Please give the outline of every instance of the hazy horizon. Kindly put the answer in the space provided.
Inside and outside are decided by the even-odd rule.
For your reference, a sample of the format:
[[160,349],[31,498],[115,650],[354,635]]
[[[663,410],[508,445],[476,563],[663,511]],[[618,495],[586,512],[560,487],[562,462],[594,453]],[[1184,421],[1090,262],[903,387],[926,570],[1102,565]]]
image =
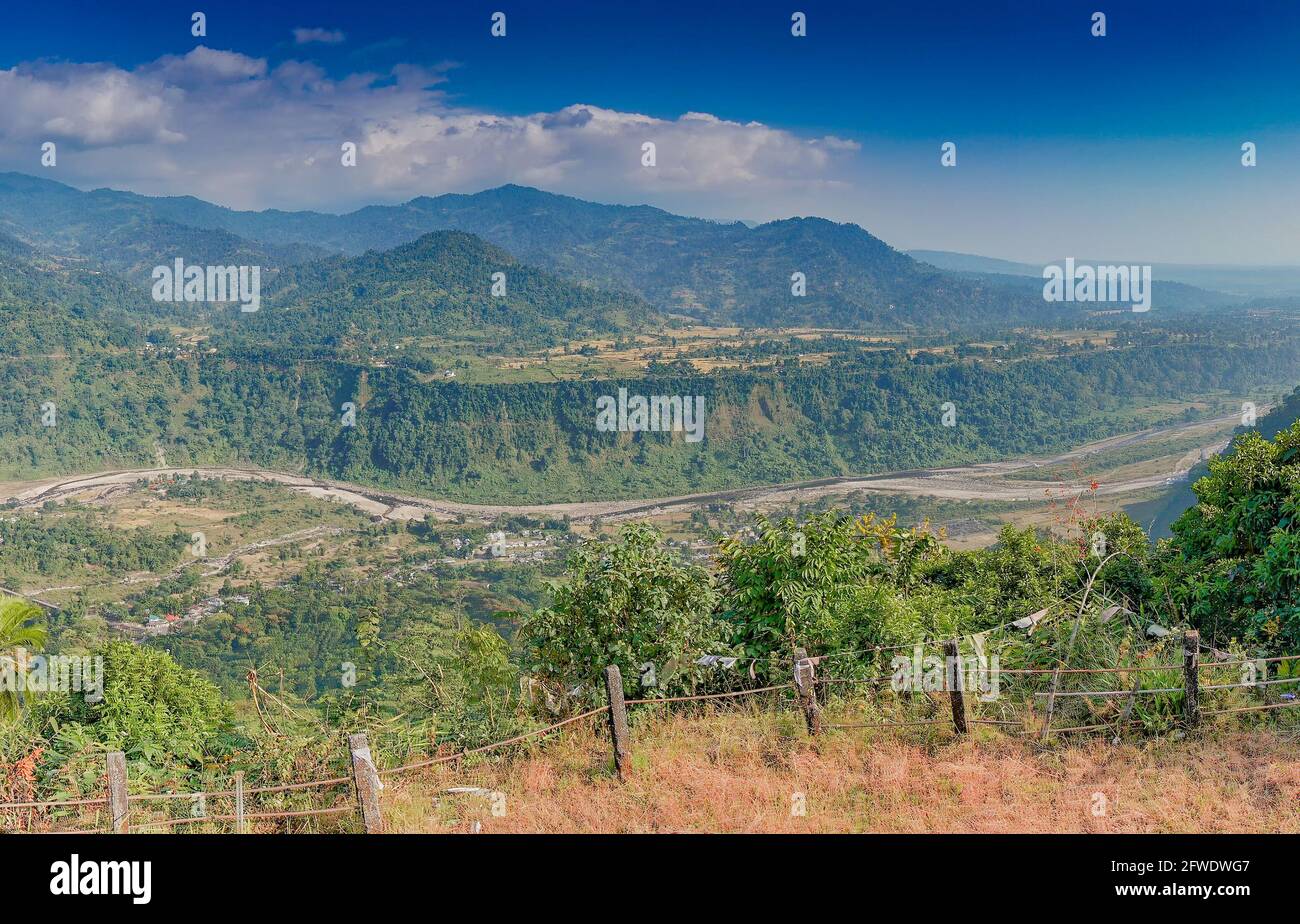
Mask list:
[[[215,201],[185,193],[155,195],[124,187],[111,185],[87,186],[63,182],[65,186],[87,193],[103,190],[152,198],[193,198],[239,213],[253,214],[276,211],[290,213],[314,213],[342,217],[371,207],[399,207],[419,198],[436,198],[443,195],[473,196],[510,186],[517,186],[556,196],[577,199],[591,204],[633,208],[642,207],[656,208],[679,217],[724,224],[739,223],[752,227],[788,220],[822,218],[827,216],[811,214],[782,216],[759,222],[742,218],[722,219],[666,209],[649,202],[609,202],[518,183],[504,183],[460,193],[423,194],[392,200],[377,200],[342,211],[306,208],[298,209],[235,209]],[[1222,269],[1300,269],[1300,261],[1293,263],[1230,263],[1226,262],[1182,263],[1171,261],[1145,261],[1143,254],[1127,255],[1104,254],[1076,256],[1076,261],[1098,263],[1153,262],[1169,268]],[[921,246],[905,247],[894,244],[870,228],[851,221],[838,223],[857,225],[900,252],[922,261],[927,253],[979,259],[1033,267],[1059,263],[1066,256],[1058,256],[1040,261],[989,253],[978,253]],[[22,171],[4,171],[38,180],[50,179],[43,176]]]
[[[1159,2],[1110,11],[1105,36],[1093,36],[1090,5],[1007,2],[979,9],[935,10],[924,4],[886,4],[867,10],[806,5],[807,35],[791,36],[790,8],[772,3],[717,3],[679,19],[585,2],[514,8],[504,37],[492,37],[488,10],[370,10],[339,3],[285,3],[270,9],[238,1],[207,3],[204,35],[191,35],[190,14],[160,2],[143,2],[130,23],[92,2],[15,10],[0,43],[0,169],[37,172],[79,187],[124,187],[149,195],[192,195],[231,208],[345,212],[367,204],[480,190],[512,182],[611,204],[644,204],[712,220],[769,221],[802,214],[855,223],[902,250],[925,248],[1044,263],[1060,254],[1121,253],[1170,264],[1286,265],[1300,249],[1300,139],[1294,93],[1300,9],[1263,0],[1226,19],[1216,6]],[[357,144],[357,166],[340,168],[340,144]],[[58,144],[58,166],[41,167],[43,143]],[[941,144],[956,144],[956,166],[940,166]],[[658,146],[654,168],[640,164],[643,143]],[[1256,145],[1257,166],[1243,167],[1241,145]]]

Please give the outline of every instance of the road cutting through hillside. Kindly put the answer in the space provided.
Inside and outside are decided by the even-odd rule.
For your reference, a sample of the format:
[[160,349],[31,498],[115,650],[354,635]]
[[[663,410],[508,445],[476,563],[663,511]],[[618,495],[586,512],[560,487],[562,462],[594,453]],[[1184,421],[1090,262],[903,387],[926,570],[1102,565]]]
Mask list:
[[[440,500],[310,476],[239,466],[203,466],[121,470],[0,485],[0,503],[13,502],[19,507],[33,508],[74,499],[89,502],[127,490],[140,481],[192,476],[277,483],[314,497],[350,505],[368,514],[390,520],[449,519],[460,517],[488,521],[502,515],[567,516],[577,523],[597,518],[608,521],[694,509],[721,502],[746,507],[807,501],[824,495],[854,492],[1024,503],[1043,500],[1047,494],[1061,499],[1091,491],[1088,481],[1017,480],[1008,476],[1021,471],[1073,463],[1097,454],[1200,428],[1221,427],[1237,419],[1232,415],[1125,434],[1090,443],[1049,458],[1027,458],[950,467],[854,476],[839,476],[784,484],[739,488],[663,498],[519,505],[489,505]],[[1223,450],[1228,440],[1220,439],[1184,454],[1171,471],[1107,482],[1095,489],[1098,496],[1120,495],[1158,488],[1183,478],[1201,457]]]

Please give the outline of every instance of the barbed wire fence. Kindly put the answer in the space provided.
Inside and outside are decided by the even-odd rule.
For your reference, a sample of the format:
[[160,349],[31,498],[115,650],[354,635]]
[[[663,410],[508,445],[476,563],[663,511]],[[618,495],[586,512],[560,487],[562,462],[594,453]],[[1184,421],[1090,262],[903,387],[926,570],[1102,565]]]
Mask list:
[[[90,826],[40,832],[56,834],[159,832],[182,830],[191,825],[225,825],[236,833],[247,833],[250,822],[350,818],[365,834],[385,831],[381,802],[383,780],[453,763],[458,769],[469,758],[548,736],[574,724],[605,715],[616,775],[623,781],[631,774],[631,739],[627,717],[628,708],[699,702],[718,704],[750,696],[791,691],[811,737],[838,730],[912,728],[922,726],[950,726],[955,737],[967,736],[974,725],[1021,728],[1026,736],[1045,739],[1052,735],[1112,731],[1116,743],[1122,730],[1146,723],[1131,716],[1139,696],[1182,696],[1181,728],[1190,732],[1199,726],[1203,717],[1279,710],[1300,705],[1300,699],[1272,701],[1274,686],[1300,683],[1300,675],[1267,679],[1267,665],[1300,660],[1300,654],[1230,660],[1200,660],[1202,645],[1196,630],[1184,632],[1182,663],[1079,668],[995,668],[997,675],[1054,681],[1048,690],[1027,690],[1021,704],[1047,700],[1040,725],[1033,727],[1040,710],[1033,708],[1019,720],[980,715],[966,684],[957,639],[944,640],[944,688],[916,697],[917,689],[904,690],[930,707],[927,717],[875,722],[825,722],[828,692],[835,688],[869,686],[874,697],[894,676],[832,677],[817,675],[819,663],[834,663],[834,655],[812,658],[800,647],[786,663],[793,668],[793,681],[719,693],[624,699],[621,670],[614,664],[604,670],[606,703],[540,728],[492,743],[385,768],[376,767],[365,732],[347,736],[348,774],[272,785],[245,787],[243,771],[235,771],[227,789],[131,794],[124,753],[110,751],[105,762],[104,795],[77,799],[0,802],[0,813],[29,814],[19,830],[32,830],[32,813],[66,809],[93,810]],[[1125,697],[1125,704],[1114,720],[1063,726],[1052,725],[1057,700],[1084,701]],[[1256,691],[1265,701],[1254,705],[1201,709],[1201,694],[1235,689]],[[1137,678],[1129,688],[1060,690],[1055,683],[1063,677],[1086,678],[1105,675]],[[258,804],[265,798],[293,793],[331,794],[328,804],[307,808],[279,808]],[[1235,682],[1201,683],[1203,672],[1250,666],[1261,676]],[[131,809],[188,802],[190,814],[160,818]],[[1182,679],[1177,685],[1141,687],[1143,675],[1177,672]],[[221,809],[212,813],[209,802]],[[891,646],[890,651],[913,646]],[[941,704],[946,693],[947,711]]]

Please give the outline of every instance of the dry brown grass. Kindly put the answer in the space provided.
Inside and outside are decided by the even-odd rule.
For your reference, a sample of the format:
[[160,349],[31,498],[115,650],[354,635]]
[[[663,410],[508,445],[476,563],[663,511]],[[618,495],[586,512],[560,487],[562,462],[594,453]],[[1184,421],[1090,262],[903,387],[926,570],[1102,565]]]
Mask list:
[[[407,832],[481,831],[494,833],[755,832],[773,833],[852,832],[1300,832],[1300,772],[1289,733],[1248,729],[1233,720],[1191,740],[1147,740],[1112,746],[1100,740],[1045,746],[983,728],[970,740],[954,741],[945,729],[831,731],[814,743],[802,733],[800,717],[757,710],[671,717],[641,717],[633,729],[634,774],[625,785],[613,779],[603,722],[554,738],[524,755],[452,769],[450,765],[419,779],[388,778],[383,800],[390,829]],[[482,795],[445,793],[455,786],[476,786],[505,794],[506,815],[494,818],[489,800]],[[806,816],[791,813],[796,792],[805,796]],[[1095,816],[1096,793],[1105,794],[1106,811]]]

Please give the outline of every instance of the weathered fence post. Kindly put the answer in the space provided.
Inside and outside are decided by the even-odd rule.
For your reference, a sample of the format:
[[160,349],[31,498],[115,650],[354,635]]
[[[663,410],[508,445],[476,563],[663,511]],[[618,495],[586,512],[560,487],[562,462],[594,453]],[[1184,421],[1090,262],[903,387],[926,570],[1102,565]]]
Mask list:
[[356,791],[365,831],[368,834],[383,832],[383,820],[380,808],[379,793],[382,788],[378,773],[371,755],[366,734],[350,734],[348,739]]
[[958,735],[965,735],[967,731],[967,719],[964,695],[964,678],[957,640],[945,640],[944,645],[946,678],[949,686],[954,728]]
[[1257,688],[1265,705],[1276,703],[1274,692],[1274,687],[1268,683],[1268,661],[1260,659],[1256,664],[1255,668],[1256,672]]
[[815,668],[805,649],[801,647],[794,650],[794,679],[797,695],[804,713],[809,734],[815,736],[819,734],[821,726],[820,706],[817,701],[815,691]]
[[129,832],[128,805],[128,780],[124,752],[110,752],[107,756],[106,763],[112,833],[124,834]]
[[612,741],[615,770],[620,780],[625,780],[630,770],[629,753],[629,736],[626,709],[620,668],[616,665],[609,665],[605,670],[605,679],[608,707],[608,719]]
[[1112,745],[1119,745],[1122,731],[1128,726],[1131,714],[1135,704],[1136,697],[1141,685],[1141,674],[1136,674],[1134,683],[1124,707],[1112,741]]
[[234,771],[235,812],[236,816],[236,833],[241,834],[245,833],[244,775],[244,771]]
[[1199,653],[1200,645],[1198,630],[1188,630],[1184,635],[1183,667],[1184,671],[1185,700],[1184,705],[1184,722],[1188,729],[1198,726],[1200,716],[1199,703]]

